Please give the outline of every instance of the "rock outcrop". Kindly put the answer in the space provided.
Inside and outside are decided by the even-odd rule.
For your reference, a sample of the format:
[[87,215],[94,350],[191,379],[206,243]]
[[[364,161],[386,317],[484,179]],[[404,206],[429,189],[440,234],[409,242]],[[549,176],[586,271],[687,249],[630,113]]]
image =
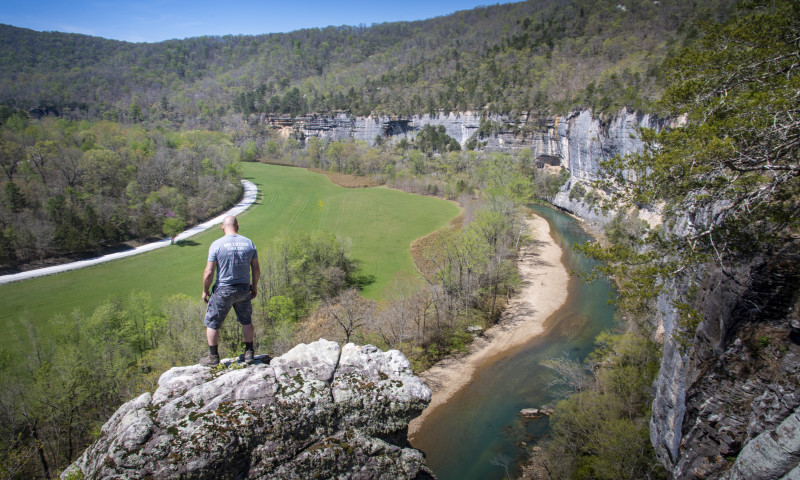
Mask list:
[[675,292],[681,289],[681,283],[672,284],[660,300],[665,340],[661,367],[656,380],[650,433],[657,455],[674,478],[800,479],[800,343],[793,336],[790,323],[797,320],[800,313],[800,256],[794,251],[778,255],[757,258],[733,272],[712,271],[702,285],[695,304],[704,319],[682,344],[674,336],[679,327],[672,301]]
[[420,414],[430,400],[430,390],[413,374],[405,357],[398,351],[383,352],[374,347],[348,344],[341,348],[334,342],[321,340],[307,345],[302,344],[268,364],[258,361],[248,367],[228,359],[221,368],[211,369],[200,365],[170,369],[161,376],[158,389],[152,394],[146,393],[123,405],[103,427],[99,438],[62,474],[62,478],[178,478],[207,479],[406,478],[411,479],[434,478],[425,466],[422,452],[411,448],[406,438],[408,421]]

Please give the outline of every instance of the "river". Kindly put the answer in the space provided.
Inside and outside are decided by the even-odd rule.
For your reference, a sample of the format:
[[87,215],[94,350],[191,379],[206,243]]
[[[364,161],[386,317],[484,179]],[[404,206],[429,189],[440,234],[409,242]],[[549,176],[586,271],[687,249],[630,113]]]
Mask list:
[[[540,365],[544,360],[564,355],[580,360],[593,350],[595,337],[602,331],[614,327],[614,307],[608,304],[611,285],[602,279],[588,285],[575,275],[570,278],[566,303],[546,321],[544,333],[527,344],[498,356],[480,367],[469,384],[449,399],[445,405],[429,414],[412,439],[412,444],[427,454],[426,462],[440,480],[503,479],[506,471],[492,462],[504,456],[511,460],[510,471],[514,474],[524,453],[522,442],[534,443],[548,432],[548,419],[525,420],[518,415],[522,408],[554,405],[556,401],[546,389],[546,369]],[[554,240],[564,250],[562,261],[569,272],[590,271],[595,262],[576,252],[572,245],[592,239],[575,219],[555,209],[543,206],[532,206],[533,211],[549,222]]]

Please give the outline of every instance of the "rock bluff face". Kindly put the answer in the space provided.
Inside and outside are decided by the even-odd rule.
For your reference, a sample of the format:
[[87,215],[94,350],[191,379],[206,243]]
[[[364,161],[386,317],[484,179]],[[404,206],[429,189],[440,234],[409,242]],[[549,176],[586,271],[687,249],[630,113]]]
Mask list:
[[679,284],[670,285],[658,300],[665,340],[661,367],[654,386],[655,394],[650,432],[652,442],[660,459],[675,478],[775,479],[800,479],[800,337],[791,324],[800,322],[800,255],[795,253],[755,258],[749,264],[727,273],[715,269],[701,286],[695,307],[704,316],[688,347],[681,348],[673,334],[679,329],[673,302],[675,292],[684,288]]
[[660,129],[667,123],[648,114],[631,112],[624,109],[606,119],[595,116],[591,110],[580,110],[565,116],[536,118],[526,115],[518,117],[495,114],[486,115],[480,112],[456,112],[399,117],[379,116],[357,117],[346,114],[322,115],[287,120],[307,138],[316,137],[324,140],[339,141],[352,139],[373,144],[376,137],[413,138],[425,125],[442,126],[447,134],[459,142],[462,147],[479,132],[481,125],[485,122],[490,122],[498,126],[492,133],[475,138],[485,144],[485,149],[493,151],[508,151],[529,148],[535,157],[544,156],[559,158],[562,166],[569,169],[576,179],[587,182],[595,179],[600,161],[609,159],[618,154],[641,150],[643,145],[637,134],[637,129],[641,127]]
[[[335,115],[321,115],[308,118],[286,119],[307,138],[316,137],[324,140],[339,141],[352,139],[374,144],[376,137],[399,138],[414,138],[425,125],[443,126],[446,133],[464,147],[470,139],[479,140],[489,151],[511,151],[528,148],[536,159],[546,158],[548,163],[553,163],[568,169],[572,176],[562,191],[552,199],[552,203],[585,219],[603,224],[608,221],[606,214],[569,196],[569,190],[577,181],[587,185],[598,178],[600,163],[621,154],[639,151],[644,147],[638,133],[639,127],[659,130],[670,122],[651,115],[623,110],[607,118],[594,115],[591,110],[579,110],[565,116],[551,117],[515,116],[494,114],[487,115],[480,112],[456,112],[399,117],[379,116],[357,117],[342,113]],[[497,127],[484,136],[480,135],[481,124],[489,122]]]
[[155,394],[146,393],[123,405],[102,428],[100,438],[62,474],[62,479],[73,475],[85,478],[299,479],[314,478],[398,478],[417,479],[434,478],[425,466],[422,452],[410,447],[406,438],[407,424],[423,410],[430,400],[430,390],[413,374],[405,357],[398,351],[383,352],[374,347],[348,344],[341,348],[334,342],[320,340],[310,344],[301,344],[269,364],[259,363],[244,367],[231,361],[218,370],[199,366],[173,368],[162,375]]

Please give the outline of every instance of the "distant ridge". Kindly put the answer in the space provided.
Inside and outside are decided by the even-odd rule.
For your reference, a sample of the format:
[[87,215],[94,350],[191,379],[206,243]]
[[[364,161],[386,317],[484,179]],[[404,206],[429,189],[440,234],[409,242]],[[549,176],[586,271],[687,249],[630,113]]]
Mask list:
[[208,128],[228,127],[231,116],[265,113],[297,115],[315,112],[347,111],[355,115],[411,115],[436,111],[539,112],[562,114],[572,108],[587,107],[610,112],[622,107],[642,108],[660,92],[661,63],[686,38],[695,34],[691,24],[701,18],[725,18],[733,0],[703,0],[693,7],[681,1],[641,2],[620,9],[614,2],[600,4],[587,0],[554,1],[542,0],[477,8],[423,21],[383,23],[371,26],[343,26],[264,35],[207,36],[153,43],[130,43],[76,34],[34,31],[5,25],[0,26],[0,103],[14,107],[74,118],[131,120],[128,114],[134,103],[142,110],[144,121]]

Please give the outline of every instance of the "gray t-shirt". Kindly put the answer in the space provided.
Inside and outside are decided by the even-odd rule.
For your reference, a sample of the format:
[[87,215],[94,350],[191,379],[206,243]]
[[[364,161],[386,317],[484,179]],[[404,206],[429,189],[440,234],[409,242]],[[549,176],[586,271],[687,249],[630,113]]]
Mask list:
[[257,251],[252,241],[244,236],[234,234],[224,236],[213,242],[209,249],[208,262],[216,262],[217,267],[216,280],[216,286],[226,286],[244,284],[250,284],[250,265],[253,258],[257,258]]

